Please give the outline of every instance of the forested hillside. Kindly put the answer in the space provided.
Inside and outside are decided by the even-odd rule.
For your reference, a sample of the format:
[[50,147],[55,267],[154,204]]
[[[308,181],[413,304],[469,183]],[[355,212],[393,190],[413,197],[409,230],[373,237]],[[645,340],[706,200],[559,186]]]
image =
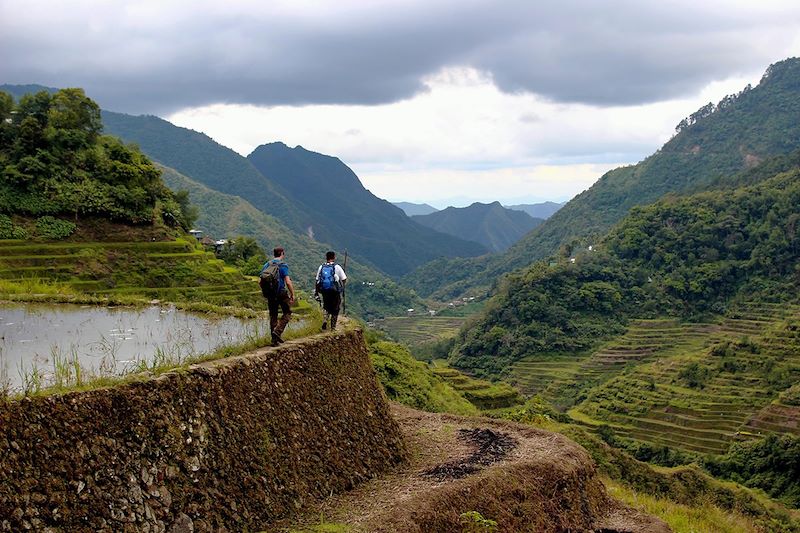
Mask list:
[[184,232],[191,227],[197,214],[185,190],[174,194],[161,180],[161,170],[134,146],[125,145],[118,138],[101,134],[103,126],[99,107],[78,88],[23,94],[16,103],[10,94],[0,91],[0,285],[5,297],[108,298],[118,301],[145,301],[154,298],[170,301],[245,307],[264,305],[254,282],[201,247]]
[[259,147],[247,157],[260,172],[284,190],[295,205],[301,206],[310,216],[308,225],[315,239],[331,243],[339,248],[347,248],[353,253],[367,260],[385,272],[394,275],[401,275],[426,262],[439,257],[476,256],[487,252],[486,248],[478,243],[461,239],[430,229],[411,220],[398,208],[386,201],[378,198],[365,189],[353,171],[337,158],[309,151],[301,147],[290,148],[282,143],[271,143]]
[[734,174],[773,156],[788,153],[800,146],[800,59],[791,58],[770,66],[758,86],[745,88],[740,94],[727,97],[717,104],[708,104],[680,123],[674,137],[655,153],[638,164],[613,170],[604,175],[591,188],[575,197],[543,224],[513,246],[504,254],[490,258],[482,269],[470,272],[460,269],[452,269],[463,274],[461,278],[441,279],[442,284],[430,292],[420,294],[446,298],[477,286],[486,286],[488,280],[554,254],[561,246],[576,243],[587,245],[598,239],[634,206],[651,203],[665,194],[701,190],[713,187],[720,178]]
[[525,355],[559,352],[579,352],[590,348],[606,337],[622,332],[628,319],[665,315],[688,318],[723,312],[738,295],[774,302],[796,298],[800,277],[800,168],[796,167],[755,185],[729,190],[711,191],[685,197],[668,197],[650,206],[636,208],[605,237],[597,241],[591,251],[581,247],[571,261],[562,256],[557,263],[540,262],[507,278],[479,321],[464,329],[453,359],[460,367],[497,373]]
[[[138,150],[122,143],[116,138],[102,134],[103,127],[99,107],[79,89],[63,89],[52,94],[46,91],[25,95],[16,102],[10,94],[0,91],[0,162],[3,178],[0,184],[0,209],[3,234],[0,238],[20,237],[22,229],[15,229],[9,216],[39,217],[38,227],[49,227],[48,231],[65,232],[79,219],[95,217],[131,224],[163,223],[175,227],[189,225],[186,196],[173,194],[161,181],[159,170]],[[53,219],[55,215],[68,217],[71,221]]]
[[496,252],[503,251],[531,230],[541,224],[543,220],[538,218],[534,218],[522,211],[505,208],[498,202],[486,204],[476,202],[465,208],[450,207],[432,214],[412,216],[413,220],[423,225],[451,235],[481,243],[490,250]]
[[244,198],[261,211],[277,218],[299,233],[306,230],[303,224],[304,215],[274,184],[259,173],[248,160],[232,150],[217,143],[203,133],[176,126],[158,117],[152,116],[134,116],[104,110],[102,114],[106,132],[129,142],[136,143],[142,151],[154,160],[183,174],[212,189]]

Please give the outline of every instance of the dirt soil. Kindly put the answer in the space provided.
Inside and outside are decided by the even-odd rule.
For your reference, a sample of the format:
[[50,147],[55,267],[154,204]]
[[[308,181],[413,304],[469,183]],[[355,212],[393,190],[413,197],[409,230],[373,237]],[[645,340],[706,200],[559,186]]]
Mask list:
[[473,429],[458,429],[458,435],[459,439],[472,444],[476,446],[476,450],[467,457],[444,463],[426,471],[422,475],[432,478],[440,482],[448,480],[463,478],[478,471],[481,465],[488,466],[503,459],[507,454],[517,446],[517,440],[505,433],[501,433],[486,429],[475,428]]
[[491,419],[422,412],[392,403],[392,414],[400,426],[412,456],[410,461],[388,474],[369,481],[348,492],[332,496],[297,519],[276,524],[269,530],[290,531],[312,527],[321,521],[346,524],[356,531],[414,532],[463,531],[462,513],[476,511],[498,523],[497,531],[588,531],[612,533],[664,532],[671,531],[663,522],[630,509],[608,497],[585,450],[563,436],[510,422]]

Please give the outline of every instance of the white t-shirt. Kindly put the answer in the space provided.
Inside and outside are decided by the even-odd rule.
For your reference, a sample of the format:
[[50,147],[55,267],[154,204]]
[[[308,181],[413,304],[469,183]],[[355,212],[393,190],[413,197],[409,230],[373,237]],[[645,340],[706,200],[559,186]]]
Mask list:
[[[344,281],[348,278],[347,277],[343,269],[339,264],[335,264],[334,273],[334,281],[340,283]],[[320,266],[315,277],[315,283],[319,281],[320,273],[323,265]],[[331,264],[330,262],[325,264]]]

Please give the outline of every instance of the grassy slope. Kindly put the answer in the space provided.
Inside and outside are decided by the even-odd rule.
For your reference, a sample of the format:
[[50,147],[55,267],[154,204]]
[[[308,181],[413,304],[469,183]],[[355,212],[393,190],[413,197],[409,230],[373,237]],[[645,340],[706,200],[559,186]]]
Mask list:
[[[179,236],[162,240],[152,240],[150,228],[129,227],[124,233],[125,240],[98,240],[88,241],[81,238],[81,222],[77,235],[66,241],[20,241],[8,240],[0,242],[0,278],[3,282],[3,292],[19,295],[44,283],[63,286],[69,293],[107,296],[115,299],[136,297],[157,298],[170,301],[200,302],[216,305],[233,305],[257,308],[264,307],[255,281],[244,276],[198,246],[191,236]],[[93,220],[91,232],[97,238],[98,226]],[[118,239],[124,234],[120,230],[109,235]],[[120,226],[109,226],[118,230]]]
[[[553,422],[554,418],[564,417],[539,400],[531,400],[524,405],[479,412],[483,414],[541,426],[545,429],[563,433],[585,447],[590,453],[604,476],[607,488],[613,496],[638,509],[656,515],[669,523],[676,532],[710,531],[715,532],[742,531],[793,531],[799,524],[778,504],[729,482],[718,481],[692,466],[670,469],[656,468],[634,459],[624,451],[610,447],[589,430],[574,424]],[[415,361],[407,350],[396,344],[378,341],[371,343],[371,356],[381,382],[390,398],[410,406],[437,412],[451,412],[459,414],[476,414],[476,408],[465,403],[457,391],[464,393],[479,382],[444,367],[431,369],[422,363]],[[502,388],[503,383],[492,387]]]
[[478,409],[469,402],[450,385],[431,371],[427,365],[414,359],[406,348],[398,344],[384,341],[378,341],[370,343],[370,356],[380,382],[389,398],[414,408],[434,412],[447,412],[467,415],[478,414]]

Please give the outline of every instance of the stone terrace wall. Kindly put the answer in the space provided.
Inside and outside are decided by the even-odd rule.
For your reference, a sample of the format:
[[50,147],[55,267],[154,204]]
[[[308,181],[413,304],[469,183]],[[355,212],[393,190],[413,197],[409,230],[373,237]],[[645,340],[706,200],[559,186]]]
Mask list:
[[0,406],[0,531],[123,531],[168,532],[247,531],[266,529],[271,521],[290,515],[307,503],[353,486],[404,460],[406,454],[402,438],[377,383],[360,330],[343,334],[320,336],[243,356],[207,363],[142,382],[86,392],[21,400]]

